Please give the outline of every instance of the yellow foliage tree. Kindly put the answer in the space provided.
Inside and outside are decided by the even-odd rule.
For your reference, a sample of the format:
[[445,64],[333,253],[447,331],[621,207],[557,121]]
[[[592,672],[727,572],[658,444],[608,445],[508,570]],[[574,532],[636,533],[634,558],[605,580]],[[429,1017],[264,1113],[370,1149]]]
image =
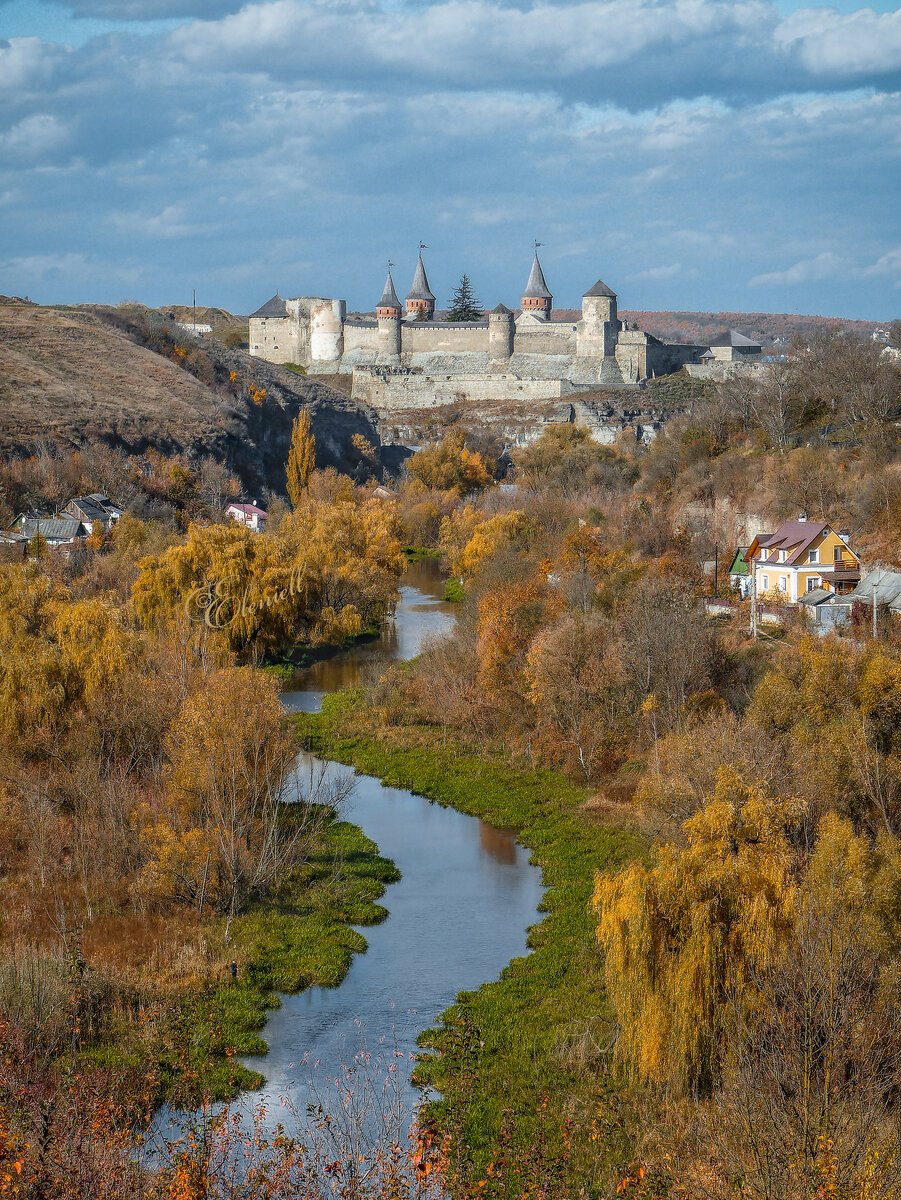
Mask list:
[[286,467],[287,487],[289,497],[295,509],[299,506],[306,490],[315,467],[315,438],[311,431],[311,419],[309,409],[304,408],[299,411],[293,425],[291,445]]
[[467,449],[463,432],[453,432],[442,439],[437,445],[420,450],[409,459],[406,465],[408,473],[420,481],[427,487],[442,491],[455,491],[462,496],[488,487],[492,481],[492,476],[480,454]]
[[187,697],[169,732],[167,785],[172,805],[166,819],[152,827],[147,837],[156,851],[145,878],[150,887],[169,881],[193,898],[201,885],[200,868],[203,852],[211,850],[210,897],[223,911],[235,915],[249,896],[277,882],[293,860],[294,840],[288,823],[281,821],[280,806],[283,782],[296,753],[296,744],[285,724],[277,681],[250,667],[238,667],[214,672],[202,690]]
[[683,1090],[692,1086],[709,1087],[716,1077],[722,1045],[727,996],[742,1002],[749,993],[751,976],[770,962],[791,931],[796,895],[790,832],[803,814],[799,801],[768,798],[759,784],[744,785],[735,771],[722,769],[710,803],[683,825],[688,841],[685,848],[660,846],[654,868],[635,863],[619,875],[598,875],[592,903],[599,916],[598,939],[605,952],[605,975],[608,992],[621,1026],[618,1050],[641,1078]]

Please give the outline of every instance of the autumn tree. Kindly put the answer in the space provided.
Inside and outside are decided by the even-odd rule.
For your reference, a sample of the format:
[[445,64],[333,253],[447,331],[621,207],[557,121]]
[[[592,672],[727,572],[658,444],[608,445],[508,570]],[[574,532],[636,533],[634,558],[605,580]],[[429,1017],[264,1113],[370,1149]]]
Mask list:
[[622,661],[605,625],[597,614],[579,614],[566,614],[558,623],[543,628],[532,642],[527,652],[525,672],[539,740],[545,759],[568,768],[574,767],[586,778],[593,778],[600,770],[615,768],[625,741],[624,718],[627,712],[628,687]]
[[742,1195],[754,1200],[834,1195],[856,1200],[889,1200],[901,1189],[901,1166],[897,1154],[897,1096],[901,1078],[901,1015],[894,997],[898,941],[897,892],[901,863],[898,842],[883,835],[876,843],[855,834],[850,823],[831,815],[823,820],[809,866],[799,880],[792,933],[777,954],[750,974],[755,996],[753,1005],[740,1005],[730,996],[725,1005],[726,1040],[720,1085],[714,1097],[697,1109],[697,1140],[684,1169],[687,1183],[703,1180],[703,1194],[714,1200],[732,1200],[736,1175],[742,1179]]
[[618,875],[598,875],[592,902],[599,916],[598,939],[604,951],[606,987],[621,1027],[617,1050],[640,1078],[682,1090],[695,1086],[710,1088],[719,1074],[728,996],[747,999],[753,975],[771,962],[790,934],[794,912],[793,854],[790,836],[802,813],[800,802],[769,798],[759,783],[743,784],[735,772],[723,770],[708,804],[682,826],[688,840],[685,848],[660,846],[653,868],[637,862]]
[[480,454],[467,450],[465,443],[465,434],[457,431],[447,435],[436,445],[422,449],[407,460],[406,467],[409,474],[418,479],[427,487],[442,491],[454,490],[461,496],[488,487],[492,481],[490,472]]
[[298,413],[293,425],[291,444],[286,467],[287,485],[288,494],[293,506],[297,508],[309,483],[315,464],[315,438],[311,431],[311,420],[309,408],[303,408]]
[[277,883],[296,860],[299,827],[281,810],[285,780],[296,753],[296,743],[286,727],[277,681],[251,668],[228,668],[211,676],[205,687],[185,700],[168,736],[169,767],[167,781],[170,804],[166,816],[144,829],[144,842],[154,851],[144,875],[145,887],[193,900],[200,892],[206,872],[209,901],[233,917],[249,897]]

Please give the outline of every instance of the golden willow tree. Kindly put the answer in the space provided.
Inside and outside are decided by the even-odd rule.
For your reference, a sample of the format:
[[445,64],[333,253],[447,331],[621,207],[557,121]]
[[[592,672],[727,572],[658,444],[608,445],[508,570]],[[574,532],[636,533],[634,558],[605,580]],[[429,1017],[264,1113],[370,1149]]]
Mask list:
[[640,1077],[682,1091],[695,1086],[707,1088],[716,1080],[729,998],[743,1001],[754,973],[767,967],[791,932],[796,897],[790,832],[802,815],[799,801],[768,798],[757,784],[744,785],[736,772],[723,768],[710,802],[683,826],[689,841],[684,848],[661,846],[653,869],[637,862],[616,876],[598,875],[592,905],[600,917],[598,939],[605,952],[606,985],[621,1028],[618,1050]]
[[308,487],[311,476],[315,468],[315,439],[311,429],[311,421],[309,409],[304,408],[299,411],[293,425],[291,445],[286,466],[287,486],[289,497],[294,508],[298,508]]
[[279,651],[299,643],[340,642],[379,620],[395,600],[397,580],[404,566],[394,507],[373,500],[360,505],[351,499],[318,502],[305,493],[296,512],[287,515],[272,533],[254,533],[235,523],[206,527],[190,526],[186,540],[143,562],[133,589],[134,608],[143,624],[150,629],[178,627],[221,642],[247,660],[256,654]]

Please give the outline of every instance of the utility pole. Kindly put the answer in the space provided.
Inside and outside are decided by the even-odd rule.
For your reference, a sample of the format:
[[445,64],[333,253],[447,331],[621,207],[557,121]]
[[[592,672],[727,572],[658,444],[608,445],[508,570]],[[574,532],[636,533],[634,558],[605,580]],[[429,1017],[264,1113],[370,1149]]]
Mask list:
[[751,584],[751,622],[750,631],[753,638],[757,639],[757,609],[756,586],[756,573],[754,561],[752,558],[750,562]]
[[872,608],[872,623],[873,627],[872,631],[873,639],[877,640],[877,616],[878,612],[877,595],[877,588],[875,579],[873,585]]
[[714,573],[714,597],[718,597],[718,543],[715,546]]
[[196,337],[197,330],[196,323],[196,289],[193,289],[193,297],[192,308],[193,314],[192,319],[193,329],[192,331]]

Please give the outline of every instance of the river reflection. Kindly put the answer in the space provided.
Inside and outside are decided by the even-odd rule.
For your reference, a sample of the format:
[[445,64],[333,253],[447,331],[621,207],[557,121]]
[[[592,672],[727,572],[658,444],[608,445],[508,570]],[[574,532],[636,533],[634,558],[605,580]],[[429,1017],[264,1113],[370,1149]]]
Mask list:
[[[510,959],[527,952],[526,937],[542,895],[540,875],[512,833],[431,802],[406,790],[384,787],[377,779],[358,775],[342,816],[360,826],[400,868],[402,880],[389,886],[381,901],[391,914],[383,924],[362,929],[369,949],[354,957],[347,976],[338,988],[313,987],[299,994],[281,996],[281,1007],[273,1010],[261,1035],[270,1047],[267,1056],[242,1060],[266,1076],[265,1088],[242,1099],[249,1112],[263,1100],[275,1125],[285,1096],[301,1114],[309,1103],[316,1104],[327,1080],[337,1080],[363,1045],[372,1053],[386,1052],[411,1110],[420,1096],[409,1081],[417,1035],[454,1002],[457,993],[496,978]],[[299,672],[293,691],[282,694],[285,705],[297,711],[316,711],[324,694],[359,682],[367,672],[419,653],[426,638],[447,633],[453,622],[452,608],[440,599],[444,584],[433,559],[412,565],[404,578],[396,614],[380,639]],[[332,762],[326,768],[333,779],[354,775],[352,769]],[[302,755],[297,770],[309,772],[309,759]],[[162,1122],[172,1132],[171,1115]]]

